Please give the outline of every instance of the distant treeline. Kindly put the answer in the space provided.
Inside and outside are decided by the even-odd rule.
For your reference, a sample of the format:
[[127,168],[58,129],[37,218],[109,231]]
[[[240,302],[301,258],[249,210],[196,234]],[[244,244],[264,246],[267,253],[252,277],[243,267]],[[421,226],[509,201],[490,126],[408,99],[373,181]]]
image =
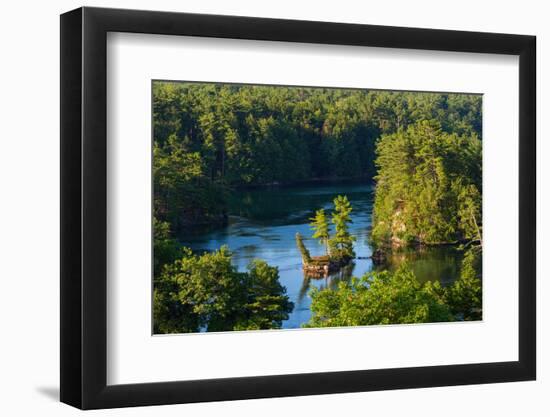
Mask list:
[[165,82],[155,82],[153,86],[154,170],[155,215],[158,220],[169,222],[174,231],[193,224],[211,224],[226,221],[227,187],[306,181],[310,179],[362,177],[370,179],[376,175],[375,150],[379,138],[403,131],[420,121],[433,121],[441,132],[460,136],[481,137],[481,97],[472,95],[375,91],[319,88],[281,87]]

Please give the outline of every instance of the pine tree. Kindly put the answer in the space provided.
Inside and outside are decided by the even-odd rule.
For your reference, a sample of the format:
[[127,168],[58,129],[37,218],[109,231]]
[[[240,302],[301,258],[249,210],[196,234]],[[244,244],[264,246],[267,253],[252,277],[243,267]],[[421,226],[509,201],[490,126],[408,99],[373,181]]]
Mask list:
[[311,236],[316,239],[319,239],[319,243],[325,245],[326,256],[330,254],[329,241],[330,237],[328,221],[327,220],[324,209],[320,209],[316,211],[314,218],[309,219],[311,220],[310,226],[315,233]]
[[340,195],[335,198],[334,203],[335,209],[332,215],[332,221],[335,226],[335,236],[331,238],[329,243],[332,249],[331,253],[337,257],[343,259],[356,257],[353,249],[353,243],[356,238],[349,233],[349,225],[352,221],[350,215],[352,207],[346,196],[340,196]]

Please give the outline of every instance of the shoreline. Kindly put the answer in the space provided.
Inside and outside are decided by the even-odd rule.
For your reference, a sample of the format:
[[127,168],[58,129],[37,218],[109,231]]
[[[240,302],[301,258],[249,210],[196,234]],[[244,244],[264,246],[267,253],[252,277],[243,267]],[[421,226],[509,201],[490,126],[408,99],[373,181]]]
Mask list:
[[344,183],[348,182],[351,183],[365,181],[372,185],[376,184],[374,180],[371,176],[363,175],[362,176],[346,177],[319,177],[301,180],[282,182],[276,181],[269,183],[240,185],[234,186],[229,186],[230,190],[237,191],[272,188],[289,188],[301,186],[325,184],[338,183]]

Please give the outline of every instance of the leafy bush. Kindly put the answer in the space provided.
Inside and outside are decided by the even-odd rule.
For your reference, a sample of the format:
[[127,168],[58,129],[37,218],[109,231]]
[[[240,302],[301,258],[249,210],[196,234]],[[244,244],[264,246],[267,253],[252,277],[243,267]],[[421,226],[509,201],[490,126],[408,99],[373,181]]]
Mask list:
[[405,267],[401,268],[393,273],[386,271],[367,274],[359,279],[354,277],[350,283],[340,283],[337,289],[312,290],[311,294],[312,300],[312,317],[307,327],[359,326],[366,325],[440,322],[449,321],[453,319],[450,309],[436,293],[429,287],[421,285],[411,271]]
[[478,274],[481,260],[479,247],[466,252],[462,266],[461,276],[450,287],[442,287],[438,281],[420,284],[414,274],[407,266],[403,265],[395,272],[384,271],[365,274],[362,278],[354,278],[348,283],[340,283],[336,289],[329,288],[321,290],[315,288],[310,292],[312,317],[305,327],[322,327],[418,323],[444,322],[458,320],[480,320],[482,316],[481,281]]
[[166,265],[154,283],[154,333],[178,333],[203,331],[215,331],[280,328],[282,321],[287,319],[293,307],[286,294],[286,289],[279,283],[278,269],[260,260],[251,261],[247,272],[239,272],[231,263],[231,253],[225,245],[217,251],[200,255],[193,254],[188,248],[183,248],[183,256],[172,264]]

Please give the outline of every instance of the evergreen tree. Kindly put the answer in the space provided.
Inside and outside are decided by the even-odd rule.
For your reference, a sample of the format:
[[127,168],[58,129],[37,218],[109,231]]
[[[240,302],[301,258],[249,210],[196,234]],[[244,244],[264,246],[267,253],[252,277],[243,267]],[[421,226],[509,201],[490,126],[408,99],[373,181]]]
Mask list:
[[466,136],[445,133],[438,122],[432,120],[419,122],[409,126],[407,130],[382,137],[377,146],[377,157],[376,162],[378,169],[373,216],[372,236],[375,244],[383,245],[402,246],[413,243],[437,244],[476,240],[481,241],[481,167],[479,161],[481,154],[480,140],[476,135]]
[[312,237],[319,240],[320,244],[323,244],[325,247],[326,256],[330,254],[329,243],[330,235],[328,222],[325,213],[324,209],[320,209],[316,211],[316,212],[314,217],[310,219],[311,221],[310,225],[314,232]]
[[353,243],[356,238],[349,233],[349,225],[352,221],[350,215],[352,211],[352,207],[346,196],[339,195],[334,200],[334,211],[332,215],[332,221],[335,227],[335,235],[330,239],[329,244],[331,248],[331,254],[336,258],[345,259],[354,258],[355,254],[353,250]]

